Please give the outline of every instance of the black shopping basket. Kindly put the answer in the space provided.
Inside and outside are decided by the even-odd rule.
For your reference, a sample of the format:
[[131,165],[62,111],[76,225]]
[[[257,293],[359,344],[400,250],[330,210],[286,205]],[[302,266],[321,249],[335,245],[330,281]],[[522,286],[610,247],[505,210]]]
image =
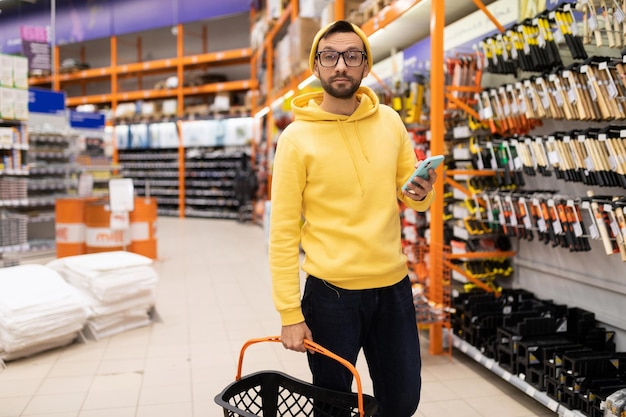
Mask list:
[[215,398],[215,402],[224,409],[224,416],[263,417],[305,416],[320,417],[349,417],[353,416],[370,417],[375,413],[378,407],[377,401],[372,397],[363,393],[360,377],[356,369],[351,363],[313,342],[305,339],[305,347],[310,350],[327,356],[338,361],[349,369],[355,378],[358,393],[336,391],[320,388],[277,371],[262,371],[242,377],[241,373],[244,353],[248,346],[261,342],[280,342],[280,337],[266,337],[268,338],[252,339],[245,343],[241,349],[236,377],[234,382],[229,385],[219,394]]

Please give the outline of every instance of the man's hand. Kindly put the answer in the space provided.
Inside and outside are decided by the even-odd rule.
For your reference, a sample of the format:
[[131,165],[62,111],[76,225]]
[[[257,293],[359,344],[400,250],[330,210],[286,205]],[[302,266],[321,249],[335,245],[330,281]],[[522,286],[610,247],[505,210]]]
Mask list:
[[281,338],[283,346],[287,349],[305,353],[306,349],[304,346],[304,339],[312,340],[312,333],[304,321],[293,325],[283,326],[281,332]]
[[436,181],[437,175],[434,169],[430,168],[428,172],[429,172],[429,177],[427,180],[416,176],[409,184],[407,190],[403,191],[404,195],[410,198],[415,201],[419,201],[423,200],[430,191],[432,191],[434,182]]

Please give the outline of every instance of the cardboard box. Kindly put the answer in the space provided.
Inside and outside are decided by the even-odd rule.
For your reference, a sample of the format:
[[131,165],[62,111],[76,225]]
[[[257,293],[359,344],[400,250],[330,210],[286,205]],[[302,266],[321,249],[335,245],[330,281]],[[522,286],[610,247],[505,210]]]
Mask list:
[[[347,20],[351,22],[360,26],[363,22],[358,21],[354,21],[349,17],[355,12],[359,12],[359,9],[363,1],[359,0],[344,0],[344,14],[343,19]],[[323,9],[320,18],[320,23],[322,27],[336,20],[335,11],[335,1],[329,1]]]
[[324,8],[330,0],[299,0],[299,7],[298,9],[299,13],[299,17],[306,18],[315,18],[319,19]]
[[5,119],[15,119],[14,108],[14,89],[6,87],[0,87],[0,118]]
[[14,87],[20,89],[28,89],[28,58],[21,56],[13,56],[13,79]]
[[27,120],[29,115],[29,111],[28,107],[29,101],[29,95],[28,90],[24,89],[17,89],[17,88],[13,90],[14,98],[14,118],[18,120]]
[[13,57],[9,55],[4,54],[0,54],[0,86],[5,87],[13,87],[14,84],[13,79]]
[[290,40],[290,54],[291,70],[294,74],[298,74],[308,67],[308,61],[312,42],[315,35],[320,30],[320,23],[319,19],[304,18],[300,17],[291,22],[288,35]]

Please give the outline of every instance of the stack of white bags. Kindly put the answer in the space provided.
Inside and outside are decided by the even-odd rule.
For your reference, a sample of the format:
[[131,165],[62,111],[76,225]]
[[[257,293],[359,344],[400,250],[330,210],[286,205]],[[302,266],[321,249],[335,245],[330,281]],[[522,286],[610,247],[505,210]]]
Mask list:
[[47,266],[61,274],[67,282],[77,289],[88,309],[88,317],[84,331],[86,336],[97,340],[125,331],[150,324],[155,302],[158,276],[152,266],[152,259],[141,255],[123,251],[113,251],[60,258],[49,262]]
[[55,271],[42,265],[21,265],[0,269],[0,359],[10,360],[27,356],[46,350],[72,343],[84,325],[88,312],[84,302],[73,288]]

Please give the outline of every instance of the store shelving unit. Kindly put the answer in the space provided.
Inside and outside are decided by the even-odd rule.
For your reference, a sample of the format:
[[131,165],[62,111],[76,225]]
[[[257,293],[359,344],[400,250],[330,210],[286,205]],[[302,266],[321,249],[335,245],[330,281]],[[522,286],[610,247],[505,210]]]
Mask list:
[[2,159],[2,168],[0,172],[0,256],[3,266],[9,266],[19,263],[19,254],[29,249],[27,235],[28,217],[17,210],[28,205],[28,170],[25,162],[27,157],[28,145],[28,135],[25,127],[21,121],[0,119],[0,128],[11,135],[4,136],[0,144],[0,155]]
[[493,359],[484,356],[477,348],[455,335],[451,335],[454,347],[490,371],[538,402],[557,414],[562,417],[586,417],[580,411],[568,409],[558,402],[551,398],[544,392],[537,389],[520,378],[504,369]]
[[29,223],[28,234],[30,250],[41,252],[55,252],[55,216],[54,209],[56,199],[77,194],[79,176],[83,169],[75,160],[79,152],[78,146],[78,137],[68,132],[59,132],[36,129],[29,129],[29,141],[28,164],[29,168],[28,191],[28,206],[23,208],[24,213],[28,213]]
[[118,156],[121,167],[121,175],[125,178],[132,178],[135,192],[140,196],[156,197],[159,215],[177,216],[181,214],[180,201],[181,195],[179,179],[180,175],[179,150],[175,148],[166,148],[164,149],[127,149],[119,151]]
[[[209,95],[224,92],[244,92],[257,88],[257,80],[252,78],[209,83],[201,85],[188,85],[184,82],[186,74],[203,68],[220,69],[227,71],[229,67],[250,63],[252,53],[249,47],[229,49],[221,51],[192,54],[185,54],[185,26],[179,23],[175,28],[175,55],[162,59],[144,60],[142,56],[141,35],[139,34],[133,47],[137,49],[137,62],[120,62],[119,55],[126,44],[117,36],[112,36],[107,46],[110,52],[109,65],[70,72],[61,72],[61,58],[64,54],[64,48],[72,48],[76,49],[76,45],[55,47],[55,61],[53,65],[53,72],[51,76],[29,78],[29,83],[33,86],[46,86],[58,91],[77,85],[81,93],[67,97],[67,106],[71,108],[84,104],[105,105],[114,111],[119,103],[168,99],[177,99],[177,107],[176,116],[183,117],[185,109],[185,97]],[[179,81],[175,87],[167,88],[143,88],[144,77],[159,76],[177,76]],[[87,94],[87,86],[99,83],[103,83],[108,86],[108,91],[98,94]],[[138,89],[126,91],[121,88],[122,81],[133,79]],[[85,50],[82,46],[78,55],[82,58],[78,61],[84,61]]]
[[185,156],[185,215],[191,217],[238,219],[238,203],[235,197],[235,180],[237,173],[241,166],[241,160],[246,155],[244,150],[217,148],[187,148]]

